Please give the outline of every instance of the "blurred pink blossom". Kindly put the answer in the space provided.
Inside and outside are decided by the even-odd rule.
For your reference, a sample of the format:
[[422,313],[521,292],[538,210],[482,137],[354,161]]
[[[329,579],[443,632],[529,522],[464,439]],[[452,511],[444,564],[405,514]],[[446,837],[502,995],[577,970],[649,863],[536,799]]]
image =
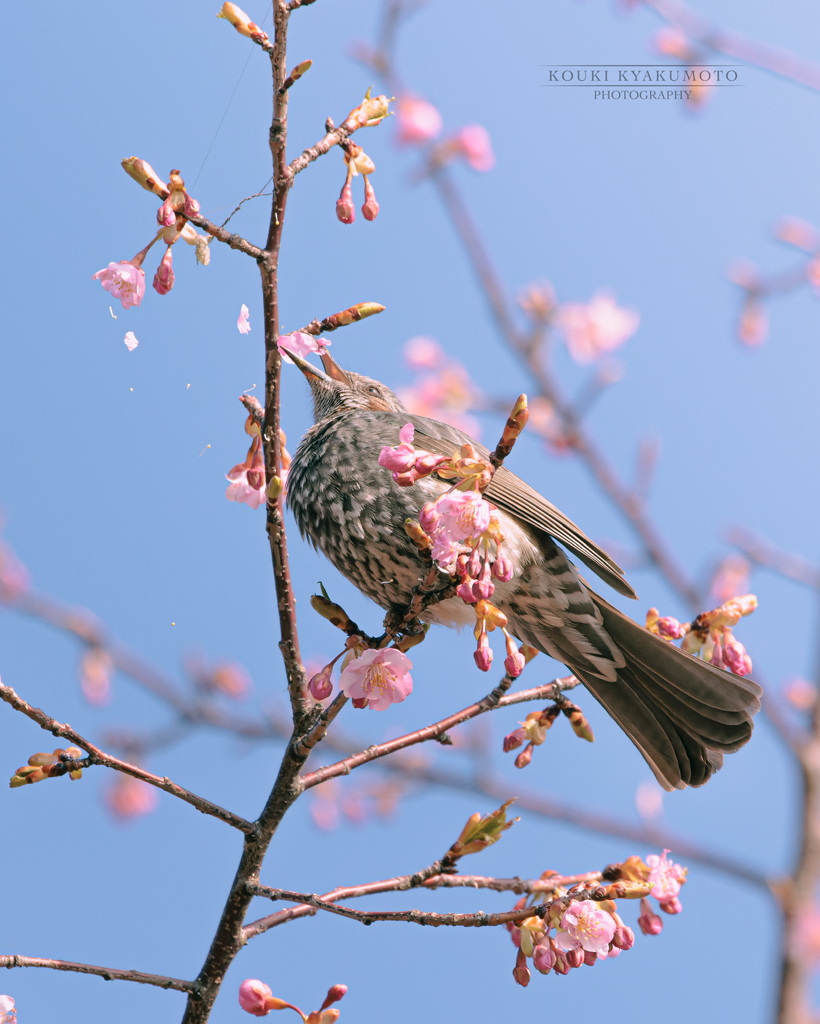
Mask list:
[[144,296],[145,288],[145,274],[141,268],[130,261],[109,262],[108,267],[95,273],[92,278],[99,280],[104,289],[114,297],[120,300],[123,308],[127,309],[135,306],[139,306]]
[[440,113],[434,105],[422,98],[408,95],[399,98],[396,105],[396,121],[397,127],[396,142],[400,145],[421,145],[427,142],[439,134],[442,128],[442,119]]
[[392,704],[404,701],[412,690],[412,680],[410,674],[412,663],[406,655],[394,648],[386,648],[378,650],[367,650],[347,665],[342,672],[339,682],[340,689],[350,698],[366,701],[369,708],[375,710],[384,710]]
[[461,157],[475,170],[481,172],[489,172],[495,164],[495,159],[489,134],[482,125],[475,124],[466,126],[454,135],[449,141],[456,154]]
[[156,789],[141,780],[122,773],[118,773],[115,782],[105,791],[104,799],[109,811],[117,818],[123,821],[130,820],[143,816],[153,811],[158,803],[158,795]]
[[15,1001],[11,996],[5,995],[0,995],[0,1024],[16,1024],[17,1020],[15,1005]]
[[564,304],[559,307],[555,320],[563,332],[570,355],[577,363],[585,365],[618,348],[638,329],[641,316],[635,311],[619,307],[611,294],[602,291],[595,294],[588,304]]
[[413,370],[429,369],[435,369],[445,361],[444,351],[435,339],[425,336],[418,336],[407,340],[404,349],[404,357],[407,364]]

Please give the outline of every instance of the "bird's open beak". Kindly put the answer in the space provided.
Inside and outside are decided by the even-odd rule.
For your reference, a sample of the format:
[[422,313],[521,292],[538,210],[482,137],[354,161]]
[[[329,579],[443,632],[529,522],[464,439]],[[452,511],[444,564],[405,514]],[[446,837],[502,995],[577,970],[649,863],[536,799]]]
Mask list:
[[326,351],[320,353],[320,358],[326,372],[329,377],[339,382],[347,385],[351,384],[350,378],[338,365]]
[[310,382],[311,377],[321,381],[335,380],[345,384],[351,384],[347,375],[326,352],[322,352],[320,356],[326,373],[293,352],[280,345],[281,351],[288,355]]
[[283,346],[280,346],[280,351],[287,355],[298,367],[310,384],[311,378],[319,381],[326,381],[330,379],[324,372],[295,353],[287,349]]

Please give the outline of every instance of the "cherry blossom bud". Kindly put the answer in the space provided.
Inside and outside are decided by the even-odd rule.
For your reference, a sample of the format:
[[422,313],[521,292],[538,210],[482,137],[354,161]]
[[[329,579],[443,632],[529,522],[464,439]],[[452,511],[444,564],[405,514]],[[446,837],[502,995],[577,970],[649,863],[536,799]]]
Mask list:
[[537,944],[534,948],[532,959],[535,967],[540,973],[545,974],[549,973],[553,968],[556,962],[556,955],[548,941]]
[[515,980],[518,985],[525,987],[529,984],[531,974],[526,961],[526,957],[522,950],[519,950],[516,957],[516,962],[512,973]]
[[456,589],[456,595],[465,602],[469,604],[475,604],[477,599],[473,591],[473,581],[468,578],[465,578]]
[[153,288],[161,295],[168,294],[173,287],[175,279],[172,263],[173,251],[169,245],[158,267],[153,280]]
[[350,179],[345,182],[336,205],[336,213],[337,217],[342,223],[349,224],[354,222],[355,218],[355,211],[353,203]]
[[379,212],[380,208],[379,204],[376,198],[374,190],[370,182],[369,177],[365,177],[364,184],[365,201],[362,207],[362,212],[366,220],[371,221],[375,220]]
[[523,745],[526,739],[526,734],[523,728],[519,728],[508,734],[504,737],[502,750],[506,753],[518,748]]
[[564,955],[567,963],[570,968],[578,968],[584,964],[584,951],[580,946],[571,950],[565,951]]
[[320,1009],[322,1012],[330,1006],[344,997],[348,990],[348,986],[343,984],[335,984],[329,989],[326,997]]
[[584,951],[583,956],[583,964],[587,966],[594,966],[597,962],[599,958],[597,952],[588,951]]
[[680,913],[683,909],[679,898],[675,896],[665,900],[659,901],[660,909],[666,913],[671,915]]
[[509,581],[512,577],[514,573],[514,567],[512,561],[505,555],[500,555],[493,561],[492,572],[493,577],[500,581],[505,582]]
[[515,767],[521,769],[528,766],[531,762],[534,750],[534,745],[530,742],[521,753],[517,757],[514,762]]
[[565,975],[569,973],[570,967],[566,960],[566,954],[556,952],[556,960],[553,968],[557,974]]
[[663,922],[661,918],[652,911],[651,905],[646,897],[641,900],[641,914],[638,919],[638,924],[643,934],[648,935],[659,935],[663,928]]
[[526,663],[524,657],[518,650],[515,643],[509,635],[506,635],[506,648],[507,656],[504,663],[507,674],[512,678],[516,678],[520,675],[524,668]]
[[634,944],[634,932],[630,927],[623,925],[619,925],[616,929],[612,942],[617,949],[627,950],[631,949]]
[[312,676],[308,683],[308,690],[315,700],[322,701],[329,697],[333,690],[331,675],[332,675],[332,663],[324,667],[321,671]]
[[377,125],[388,115],[390,99],[383,95],[373,98],[369,96],[369,88],[364,101],[350,112],[341,127],[350,130],[361,127],[368,127]]
[[489,644],[488,635],[486,631],[482,631],[478,638],[478,646],[474,654],[474,659],[477,666],[481,671],[489,671],[493,658],[492,650]]

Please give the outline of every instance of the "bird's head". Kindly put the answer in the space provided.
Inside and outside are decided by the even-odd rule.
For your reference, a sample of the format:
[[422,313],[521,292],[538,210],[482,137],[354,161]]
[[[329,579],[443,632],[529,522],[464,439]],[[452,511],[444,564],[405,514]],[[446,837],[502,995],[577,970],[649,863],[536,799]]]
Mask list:
[[314,405],[314,415],[317,423],[344,410],[364,410],[405,412],[405,407],[394,393],[385,385],[374,379],[342,369],[328,353],[322,352],[320,357],[324,368],[324,372],[294,353],[287,351],[288,355],[303,373],[311,389]]

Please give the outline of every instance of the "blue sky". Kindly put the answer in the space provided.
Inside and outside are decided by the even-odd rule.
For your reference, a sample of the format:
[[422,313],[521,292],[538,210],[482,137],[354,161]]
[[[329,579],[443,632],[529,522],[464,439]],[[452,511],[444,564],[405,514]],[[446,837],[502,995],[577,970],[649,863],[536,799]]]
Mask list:
[[[176,287],[166,298],[150,293],[139,310],[114,309],[91,275],[112,260],[128,259],[151,238],[155,205],[118,167],[134,153],[163,173],[178,166],[207,216],[218,221],[267,182],[269,99],[266,58],[214,17],[216,3],[56,6],[9,25],[0,67],[6,104],[5,229],[6,355],[0,402],[5,537],[30,569],[34,587],[87,610],[182,686],[185,656],[242,662],[255,682],[248,714],[285,707],[263,514],[224,501],[224,474],[246,451],[238,394],[263,383],[257,270],[247,259],[216,245],[207,270],[178,253]],[[739,68],[743,87],[718,91],[696,116],[676,102],[598,102],[585,90],[545,88],[547,64],[650,63],[658,19],[643,9],[626,16],[601,0],[496,4],[428,3],[409,21],[397,47],[402,79],[441,108],[448,130],[479,121],[491,134],[498,162],[491,174],[455,171],[512,298],[530,282],[551,280],[561,301],[585,301],[604,286],[641,315],[641,328],[618,355],[625,375],[591,411],[587,426],[626,479],[642,439],[661,442],[649,510],[679,561],[701,578],[727,550],[726,533],[740,523],[788,551],[816,558],[817,300],[807,287],[774,302],[766,345],[744,350],[733,337],[739,297],[726,272],[739,257],[782,272],[800,259],[772,237],[772,225],[787,213],[817,223],[817,94],[754,68]],[[496,932],[359,925],[334,918],[307,920],[253,941],[232,968],[214,1020],[247,1020],[234,1001],[243,977],[262,977],[283,997],[311,1010],[334,981],[351,986],[341,1012],[357,1020],[469,1017],[480,1022],[520,1013],[615,1021],[768,1020],[777,930],[767,895],[698,867],[684,891],[685,913],[615,962],[515,987],[509,938]],[[101,803],[107,773],[95,769],[79,785],[59,782],[3,793],[5,886],[0,949],[193,977],[201,965],[240,852],[238,836],[163,795],[154,814],[124,827],[112,822]],[[338,224],[333,208],[345,171],[334,152],[301,174],[291,198],[282,263],[283,328],[290,329],[359,301],[380,301],[386,313],[333,336],[339,362],[395,385],[407,381],[402,348],[413,335],[434,335],[492,397],[508,399],[531,387],[521,366],[501,345],[433,190],[414,181],[414,157],[394,148],[389,124],[366,135],[381,212],[375,223]],[[443,853],[472,811],[493,809],[489,798],[458,791],[413,789],[392,818],[320,833],[303,801],[288,817],[270,853],[263,882],[311,892],[417,870]],[[662,822],[669,830],[774,874],[787,873],[794,850],[794,773],[765,720],[752,741],[706,789],[665,798]],[[170,722],[170,712],[121,677],[105,710],[86,705],[76,684],[77,645],[43,626],[3,611],[0,674],[28,700],[102,744],[123,725],[144,735]],[[591,748],[557,727],[526,773],[517,773],[497,747],[519,716],[513,711],[495,716],[489,769],[507,784],[635,822],[634,791],[652,776],[639,756],[590,698],[583,703],[598,736]],[[292,17],[290,65],[311,57],[315,66],[292,93],[291,156],[320,137],[326,115],[340,121],[374,80],[350,55],[352,43],[373,38],[379,7],[318,1]],[[210,732],[152,752],[145,766],[250,817],[259,813],[280,751]],[[472,667],[470,637],[437,630],[415,654],[413,698],[386,714],[346,715],[342,726],[365,745],[435,720],[485,693],[488,681]],[[177,1020],[183,999],[156,990],[42,971],[18,971],[2,978],[27,1024],[49,1021],[67,1008],[92,1020]],[[502,875],[591,870],[647,849],[524,813],[520,823],[470,868]],[[752,581],[762,605],[740,634],[768,688],[813,671],[815,610],[802,592],[763,572]],[[578,464],[550,453],[530,437],[509,463],[600,541],[629,561],[633,537]],[[778,7],[717,0],[706,11],[712,21],[818,61],[819,11],[793,0]],[[336,653],[337,635],[306,603],[320,579],[355,619],[377,629],[381,615],[291,532],[305,657],[324,659]],[[0,730],[8,775],[50,739],[32,724],[4,710]],[[379,908],[504,909],[508,898],[449,892],[375,901]],[[287,368],[284,420],[292,448],[311,420],[306,386]],[[687,611],[652,573],[638,565],[629,574],[646,606],[684,617]],[[256,243],[264,240],[267,210],[261,198],[245,205],[232,224]],[[558,350],[554,357],[567,393],[579,391],[586,374]],[[435,750],[436,764],[466,773],[477,770],[462,753]],[[241,303],[249,305],[254,331],[243,337],[234,326]],[[369,785],[377,775],[366,769],[344,784]],[[133,354],[121,342],[128,329],[141,341]],[[485,438],[501,423],[484,417]]]

